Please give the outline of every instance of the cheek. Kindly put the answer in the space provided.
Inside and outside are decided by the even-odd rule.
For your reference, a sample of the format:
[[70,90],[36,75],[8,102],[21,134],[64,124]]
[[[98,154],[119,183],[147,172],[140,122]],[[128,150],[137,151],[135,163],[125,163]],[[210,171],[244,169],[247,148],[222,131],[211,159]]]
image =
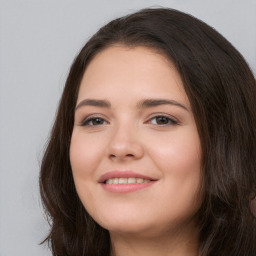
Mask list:
[[75,181],[78,177],[83,179],[90,175],[92,173],[98,162],[101,154],[99,151],[99,147],[92,140],[88,139],[88,135],[87,138],[83,133],[78,131],[74,131],[72,135],[70,149],[70,160],[73,174]]
[[[170,137],[166,136],[165,138],[159,139],[151,142],[150,148],[152,159],[155,159],[158,165],[163,166],[159,169],[165,170],[167,174],[172,172],[178,175],[185,175],[185,176],[194,172],[194,170],[200,170],[201,162],[201,154],[200,141],[196,131],[192,130],[185,130],[181,133],[177,133]],[[156,146],[151,146],[154,144]]]
[[94,171],[97,167],[99,160],[99,154],[96,153],[97,149],[94,142],[87,139],[89,137],[85,137],[83,133],[76,130],[74,130],[71,140],[70,149],[70,160],[75,186],[79,197],[85,207],[87,208],[87,201],[94,201],[93,187],[94,182],[96,179],[94,176]]
[[70,160],[73,173],[74,176],[79,175],[79,176],[83,174],[86,167],[84,164],[87,162],[83,160],[86,159],[87,151],[83,144],[83,141],[79,139],[79,137],[74,134],[73,134],[71,139],[70,150]]
[[[165,189],[165,196],[167,201],[171,201],[172,206],[176,205],[179,210],[187,207],[192,210],[197,208],[200,202],[198,193],[201,187],[202,178],[201,167],[201,153],[200,142],[196,132],[192,134],[195,136],[191,136],[191,132],[187,133],[183,133],[172,138],[163,140],[160,144],[158,139],[158,146],[151,147],[151,159],[154,159],[154,163],[162,173],[163,177],[163,186]],[[197,205],[194,205],[195,201]]]

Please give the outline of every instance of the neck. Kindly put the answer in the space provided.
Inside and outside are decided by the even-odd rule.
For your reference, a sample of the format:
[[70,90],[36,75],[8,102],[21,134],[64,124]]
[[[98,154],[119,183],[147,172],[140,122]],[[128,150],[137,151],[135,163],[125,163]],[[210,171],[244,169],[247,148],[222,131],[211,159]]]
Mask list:
[[168,233],[163,234],[160,236],[143,236],[139,234],[110,233],[112,249],[111,256],[133,256],[137,255],[144,256],[197,256],[198,254],[198,233],[199,232],[195,233],[195,229],[191,229],[191,232],[187,232],[183,235],[182,232]]

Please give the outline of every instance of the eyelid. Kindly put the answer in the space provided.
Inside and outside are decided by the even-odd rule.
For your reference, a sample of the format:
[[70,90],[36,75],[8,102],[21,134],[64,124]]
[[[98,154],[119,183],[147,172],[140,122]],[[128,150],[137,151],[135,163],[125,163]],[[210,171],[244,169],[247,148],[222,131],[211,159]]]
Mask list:
[[96,125],[89,125],[85,124],[92,120],[94,119],[98,119],[96,118],[104,120],[108,125],[109,123],[109,122],[105,116],[101,114],[97,113],[93,113],[95,114],[90,114],[88,115],[84,118],[82,120],[79,124],[81,126],[98,126]]
[[149,123],[151,121],[155,118],[160,117],[164,117],[170,120],[171,124],[165,124],[161,125],[155,124],[152,125],[161,126],[167,126],[180,125],[181,123],[178,119],[173,116],[169,114],[163,113],[154,113],[152,114],[148,117],[146,122],[144,123]]
[[[146,123],[158,126],[169,126],[180,125],[181,123],[177,118],[169,114],[157,112],[158,113],[153,113],[149,116],[147,118],[145,122],[143,123]],[[99,125],[88,125],[85,123],[87,123],[92,120],[97,118],[101,119],[107,123],[108,125],[110,122],[106,116],[100,113],[92,113],[94,114],[90,114],[83,118],[81,122],[79,122],[79,125],[82,126],[101,126]],[[158,117],[164,117],[170,120],[171,123],[169,124],[161,124],[163,125],[157,124],[152,124],[152,120]],[[105,124],[100,124],[103,125]]]

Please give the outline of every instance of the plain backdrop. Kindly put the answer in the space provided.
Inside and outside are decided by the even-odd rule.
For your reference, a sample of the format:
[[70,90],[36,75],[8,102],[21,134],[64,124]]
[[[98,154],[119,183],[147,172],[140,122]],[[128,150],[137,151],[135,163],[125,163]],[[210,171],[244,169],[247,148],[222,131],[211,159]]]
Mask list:
[[70,65],[78,51],[91,35],[110,20],[145,7],[164,6],[178,9],[196,16],[215,28],[227,38],[244,56],[254,73],[256,75],[256,0],[134,0],[78,0],[0,0],[0,256],[26,256],[30,255],[43,256],[51,255],[46,245],[39,245],[46,235],[49,228],[44,216],[38,192],[38,179],[40,162],[55,114],[56,109]]

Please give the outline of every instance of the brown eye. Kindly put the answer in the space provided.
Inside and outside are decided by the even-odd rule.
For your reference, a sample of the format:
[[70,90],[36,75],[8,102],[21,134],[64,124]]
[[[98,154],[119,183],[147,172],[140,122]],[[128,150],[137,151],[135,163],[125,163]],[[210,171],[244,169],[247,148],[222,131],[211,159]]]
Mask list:
[[175,125],[179,123],[177,121],[170,118],[166,116],[157,116],[153,118],[152,117],[151,122],[152,124],[157,125],[163,126],[166,125]]
[[90,118],[85,120],[82,124],[84,126],[96,126],[103,125],[107,123],[103,118],[96,117],[94,118]]

